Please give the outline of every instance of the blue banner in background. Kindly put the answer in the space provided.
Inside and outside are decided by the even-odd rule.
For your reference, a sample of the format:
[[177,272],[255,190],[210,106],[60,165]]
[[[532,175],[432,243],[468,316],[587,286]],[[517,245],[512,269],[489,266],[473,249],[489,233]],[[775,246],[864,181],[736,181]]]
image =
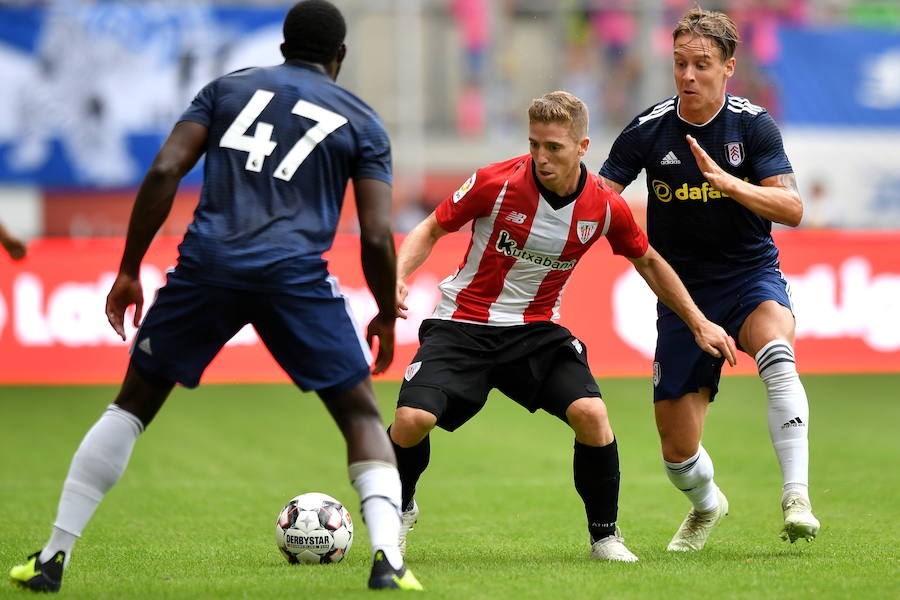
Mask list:
[[790,125],[890,127],[900,127],[900,33],[874,30],[813,30],[785,29],[780,32],[781,54],[771,69],[780,89],[781,105],[781,122]]
[[[219,75],[248,66],[280,63],[281,24],[287,7],[245,8],[198,3],[96,3],[52,2],[40,7],[0,7],[0,71],[3,75],[3,90],[0,94],[0,182],[30,183],[46,187],[128,187],[137,185],[168,132],[201,87]],[[199,168],[186,181],[199,182]]]

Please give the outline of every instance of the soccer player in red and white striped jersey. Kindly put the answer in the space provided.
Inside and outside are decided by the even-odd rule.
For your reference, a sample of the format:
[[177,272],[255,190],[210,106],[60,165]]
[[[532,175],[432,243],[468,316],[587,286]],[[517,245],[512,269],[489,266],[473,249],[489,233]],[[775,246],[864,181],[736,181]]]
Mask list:
[[477,414],[494,387],[530,411],[543,410],[561,419],[575,431],[574,483],[585,504],[593,558],[629,562],[639,560],[625,546],[616,524],[619,481],[618,449],[598,386],[590,371],[584,344],[556,322],[564,286],[581,257],[597,241],[605,236],[613,252],[629,259],[661,300],[685,320],[702,349],[733,362],[735,349],[728,335],[699,311],[673,270],[649,244],[623,199],[580,162],[589,145],[587,108],[581,100],[565,92],[553,92],[535,100],[529,110],[529,154],[481,168],[406,237],[398,254],[398,310],[405,317],[406,279],[424,262],[439,237],[472,223],[472,239],[457,272],[440,283],[442,296],[431,318],[424,321],[420,330],[421,347],[406,371],[391,432],[402,484],[403,523],[400,545],[405,552],[406,537],[419,513],[414,498],[416,483],[427,466],[430,454],[429,433],[436,425],[451,432]]

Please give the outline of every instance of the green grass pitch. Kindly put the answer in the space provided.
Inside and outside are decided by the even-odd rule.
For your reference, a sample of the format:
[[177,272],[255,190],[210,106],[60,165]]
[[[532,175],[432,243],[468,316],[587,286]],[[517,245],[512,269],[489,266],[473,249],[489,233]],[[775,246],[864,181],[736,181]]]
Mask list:
[[[900,375],[804,377],[811,403],[811,473],[813,506],[824,527],[813,544],[780,541],[780,473],[768,437],[762,384],[753,377],[727,377],[708,419],[704,442],[716,462],[718,482],[730,499],[731,511],[700,554],[670,555],[663,549],[688,509],[687,501],[670,485],[661,467],[647,379],[612,379],[600,381],[620,444],[622,472],[620,520],[628,545],[642,560],[636,564],[608,564],[589,560],[583,508],[571,482],[572,436],[569,429],[547,414],[531,415],[496,393],[480,415],[453,435],[438,430],[432,436],[432,464],[419,484],[420,521],[409,539],[408,561],[432,598],[681,598],[900,598],[900,470],[897,465]],[[289,385],[207,386],[191,391],[178,389],[138,444],[126,474],[106,498],[76,548],[61,591],[69,598],[370,598],[365,586],[369,565],[367,534],[346,474],[344,449],[339,433],[314,395],[302,395]],[[7,570],[46,541],[72,452],[116,391],[109,387],[3,387],[0,394],[0,566]],[[324,491],[344,501],[356,519],[355,545],[343,563],[329,566],[291,566],[278,554],[273,541],[274,520],[286,500],[304,491]],[[386,420],[391,416],[398,384],[380,382],[376,388]],[[24,592],[2,584],[0,597],[27,597]]]

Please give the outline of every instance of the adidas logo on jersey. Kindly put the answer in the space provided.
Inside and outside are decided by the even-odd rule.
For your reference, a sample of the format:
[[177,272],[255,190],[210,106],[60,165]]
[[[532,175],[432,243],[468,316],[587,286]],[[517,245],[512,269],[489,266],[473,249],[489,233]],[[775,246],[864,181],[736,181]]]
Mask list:
[[138,349],[144,352],[149,355],[152,355],[152,351],[151,347],[150,338],[148,337],[140,341],[138,345]]
[[676,165],[681,164],[681,162],[674,153],[673,151],[669,151],[663,158],[660,163],[662,165]]
[[527,218],[526,214],[514,211],[512,211],[507,215],[506,220],[518,224],[524,223]]

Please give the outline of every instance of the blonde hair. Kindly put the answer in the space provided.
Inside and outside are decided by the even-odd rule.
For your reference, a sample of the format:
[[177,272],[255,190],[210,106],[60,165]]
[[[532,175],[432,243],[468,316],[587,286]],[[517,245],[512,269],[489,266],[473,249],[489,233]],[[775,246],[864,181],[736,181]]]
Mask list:
[[737,44],[740,40],[735,23],[729,16],[721,12],[704,10],[697,5],[685,14],[675,26],[672,33],[673,41],[683,34],[692,34],[709,39],[720,49],[723,62],[733,57]]
[[530,122],[551,123],[557,123],[568,124],[573,138],[578,142],[587,136],[589,118],[587,105],[574,95],[564,91],[553,91],[533,100],[528,112]]

